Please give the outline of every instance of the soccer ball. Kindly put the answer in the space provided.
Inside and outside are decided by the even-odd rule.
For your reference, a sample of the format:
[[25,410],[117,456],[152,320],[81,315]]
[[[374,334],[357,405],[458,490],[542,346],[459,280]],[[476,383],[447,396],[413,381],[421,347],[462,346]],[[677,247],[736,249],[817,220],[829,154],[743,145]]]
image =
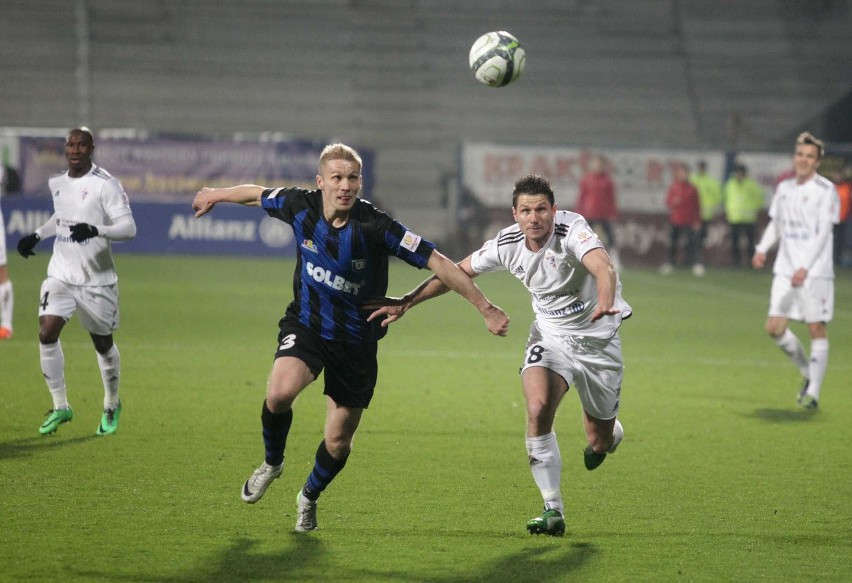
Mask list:
[[523,70],[525,62],[525,51],[516,37],[506,31],[497,31],[484,34],[475,41],[470,49],[469,58],[470,67],[479,82],[492,87],[503,87],[518,79]]

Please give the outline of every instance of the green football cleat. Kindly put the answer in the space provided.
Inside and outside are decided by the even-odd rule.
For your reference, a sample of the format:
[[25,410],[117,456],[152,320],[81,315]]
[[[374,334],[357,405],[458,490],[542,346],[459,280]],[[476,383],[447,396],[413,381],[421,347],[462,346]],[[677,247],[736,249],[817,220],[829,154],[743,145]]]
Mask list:
[[43,422],[39,428],[39,432],[43,435],[47,435],[56,432],[60,425],[71,421],[73,417],[73,412],[70,407],[66,409],[50,410],[47,413],[47,419]]
[[552,509],[546,509],[541,516],[531,519],[527,524],[527,529],[530,534],[543,534],[553,536],[562,536],[565,531],[565,523],[562,515],[558,510]]
[[808,394],[803,394],[797,401],[798,406],[807,410],[818,410],[818,400],[812,396]]
[[584,460],[584,464],[587,470],[592,471],[601,465],[604,461],[608,453],[598,453],[594,452],[591,446],[587,446],[583,452]]
[[592,471],[601,465],[605,460],[608,454],[614,453],[623,439],[624,435],[624,431],[620,422],[616,419],[613,431],[613,444],[607,452],[597,453],[593,450],[590,444],[583,450],[584,464],[587,470]]
[[102,436],[115,433],[117,431],[118,427],[121,410],[121,403],[119,403],[115,409],[105,409],[102,416],[99,426],[96,431],[96,435]]

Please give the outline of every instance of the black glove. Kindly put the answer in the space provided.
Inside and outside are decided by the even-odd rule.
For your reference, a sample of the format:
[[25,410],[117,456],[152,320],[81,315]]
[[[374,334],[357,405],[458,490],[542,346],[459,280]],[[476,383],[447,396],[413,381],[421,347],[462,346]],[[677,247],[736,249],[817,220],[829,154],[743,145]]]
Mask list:
[[40,240],[40,236],[35,233],[22,237],[17,244],[17,249],[20,255],[25,258],[36,255],[34,254],[33,249]]
[[78,223],[70,227],[71,233],[70,239],[75,242],[80,243],[94,237],[98,236],[98,231],[96,227],[85,223]]

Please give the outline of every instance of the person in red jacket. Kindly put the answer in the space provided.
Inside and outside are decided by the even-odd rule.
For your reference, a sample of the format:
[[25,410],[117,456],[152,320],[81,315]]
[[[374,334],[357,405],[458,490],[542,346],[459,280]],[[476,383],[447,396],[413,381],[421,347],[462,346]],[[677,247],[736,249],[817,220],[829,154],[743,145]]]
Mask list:
[[602,156],[593,156],[589,162],[588,171],[580,180],[578,191],[578,196],[575,206],[575,212],[585,217],[590,226],[595,230],[601,229],[606,239],[606,247],[609,251],[614,266],[619,270],[620,260],[613,225],[617,218],[616,189],[613,181],[606,168],[605,161]]
[[704,267],[697,252],[697,246],[698,236],[701,225],[700,201],[698,192],[694,185],[689,182],[689,170],[686,164],[679,164],[673,168],[673,181],[667,190],[666,199],[666,205],[669,210],[669,218],[671,229],[668,262],[661,267],[661,272],[665,274],[671,273],[675,265],[681,240],[685,234],[686,244],[684,251],[684,263],[691,266],[695,276],[703,276],[705,272]]
[[844,252],[846,249],[847,227],[849,223],[850,209],[852,206],[852,167],[844,167],[836,170],[831,177],[836,187],[840,201],[840,206],[839,223],[835,224],[833,228],[833,259],[836,266],[842,265]]

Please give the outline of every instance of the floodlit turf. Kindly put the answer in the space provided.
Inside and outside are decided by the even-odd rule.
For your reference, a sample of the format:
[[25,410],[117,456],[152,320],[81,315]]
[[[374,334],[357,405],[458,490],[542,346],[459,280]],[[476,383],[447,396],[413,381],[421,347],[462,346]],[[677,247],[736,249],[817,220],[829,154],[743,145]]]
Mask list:
[[[263,459],[259,415],[280,317],[292,293],[292,261],[118,255],[123,323],[116,337],[122,357],[122,418],[116,436],[95,437],[102,406],[101,383],[91,343],[74,319],[62,336],[73,421],[48,438],[36,431],[51,403],[38,364],[36,307],[47,260],[45,252],[27,261],[9,257],[16,298],[15,338],[0,345],[0,581],[119,581],[142,582],[275,581],[533,582],[562,581],[836,581],[848,579],[852,561],[852,457],[849,453],[852,366],[846,356],[852,345],[852,275],[839,273],[836,317],[830,328],[831,360],[819,412],[812,414],[796,409],[797,373],[762,331],[770,274],[710,268],[703,280],[684,272],[664,278],[649,270],[627,270],[623,275],[625,296],[636,312],[621,330],[627,368],[620,416],[627,434],[617,453],[593,473],[583,469],[580,407],[573,392],[566,397],[556,424],[563,456],[567,530],[564,538],[531,537],[524,526],[540,510],[540,498],[527,466],[523,437],[525,418],[517,371],[532,310],[525,290],[507,274],[486,275],[476,281],[514,318],[509,338],[491,337],[474,309],[452,294],[413,309],[381,343],[379,385],[346,468],[319,502],[319,531],[295,535],[295,494],[309,472],[321,435],[325,405],[319,384],[308,389],[297,402],[284,473],[256,506],[242,503],[238,493],[243,482]],[[401,294],[427,275],[395,261],[391,274],[391,293]]]

